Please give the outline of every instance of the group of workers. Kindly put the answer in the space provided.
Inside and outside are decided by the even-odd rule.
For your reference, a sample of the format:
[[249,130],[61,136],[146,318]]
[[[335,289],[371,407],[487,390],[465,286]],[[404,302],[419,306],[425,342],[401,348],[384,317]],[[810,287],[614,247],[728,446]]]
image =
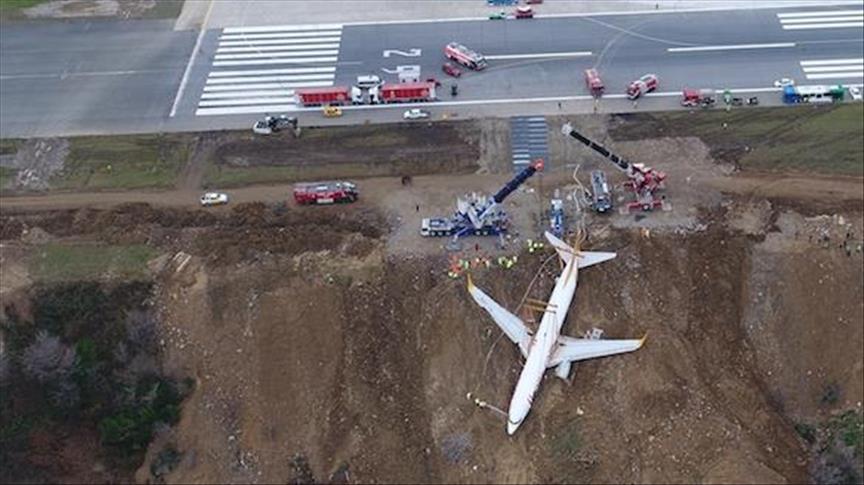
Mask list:
[[[459,278],[463,273],[471,269],[482,267],[491,268],[492,264],[491,259],[485,256],[477,256],[473,258],[461,258],[455,256],[451,256],[450,267],[447,273],[448,277],[455,279]],[[496,260],[497,266],[506,269],[511,269],[518,261],[518,255],[512,256],[499,256]],[[545,247],[543,242],[535,241],[528,239],[527,244],[528,252],[532,254],[536,251],[540,251]],[[479,247],[475,248],[479,251]]]
[[544,243],[539,241],[533,241],[532,239],[528,239],[527,242],[528,252],[532,254],[536,251],[542,250],[544,247]]

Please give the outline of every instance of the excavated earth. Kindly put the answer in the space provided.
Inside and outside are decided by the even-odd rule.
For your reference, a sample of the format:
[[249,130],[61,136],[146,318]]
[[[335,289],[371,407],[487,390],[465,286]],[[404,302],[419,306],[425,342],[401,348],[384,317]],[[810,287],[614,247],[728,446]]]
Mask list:
[[[836,245],[851,231],[860,242],[862,211],[845,209],[842,214],[802,214],[794,206],[727,196],[722,205],[699,212],[697,225],[687,229],[645,231],[595,222],[588,247],[618,251],[618,259],[584,272],[564,332],[577,336],[596,326],[612,338],[649,336],[644,348],[632,354],[578,364],[568,383],[547,375],[528,420],[514,437],[506,436],[503,416],[471,402],[476,397],[505,410],[520,368],[519,354],[467,295],[463,280],[447,279],[444,252],[393,255],[386,247],[393,222],[371,207],[294,208],[281,205],[247,204],[216,213],[130,204],[114,208],[2,213],[0,237],[5,252],[32,244],[34,232],[55,241],[98,241],[116,244],[145,243],[164,254],[151,262],[166,368],[180,376],[193,376],[197,386],[184,405],[180,423],[155,443],[136,478],[146,482],[154,449],[170,441],[183,454],[180,464],[165,479],[172,483],[231,482],[274,483],[298,478],[297,456],[309,463],[304,478],[356,483],[487,482],[697,482],[800,483],[808,480],[808,451],[794,430],[795,422],[820,420],[834,411],[862,406],[862,254]],[[514,269],[476,269],[475,282],[508,308],[516,309],[534,274],[541,274],[529,295],[546,299],[559,265],[547,253],[523,253]],[[828,406],[819,398],[828,383],[842,389],[838,401]],[[13,292],[5,292],[5,303],[17,301]]]

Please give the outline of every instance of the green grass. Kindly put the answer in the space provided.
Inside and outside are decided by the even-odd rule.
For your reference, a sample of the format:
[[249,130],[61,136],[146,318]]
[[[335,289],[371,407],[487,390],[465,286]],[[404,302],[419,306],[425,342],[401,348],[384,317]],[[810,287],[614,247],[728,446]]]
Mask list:
[[174,185],[189,156],[192,137],[187,135],[143,135],[80,137],[70,139],[70,151],[62,171],[51,180],[52,186],[56,188],[82,190],[149,188],[166,188]]
[[829,422],[828,427],[833,436],[838,436],[845,445],[854,448],[856,456],[860,457],[864,455],[864,414],[851,410],[834,418]]
[[33,6],[50,1],[48,0],[0,0],[0,20],[8,20],[22,18],[24,17],[22,11]]
[[127,280],[146,279],[146,263],[158,254],[155,250],[143,245],[117,246],[90,245],[46,244],[38,249],[29,261],[30,271],[36,280],[47,282],[94,280],[108,276]]
[[[182,9],[185,0],[157,0],[156,4],[151,8],[143,12],[139,15],[134,15],[132,18],[155,19],[176,18]],[[22,11],[37,5],[48,2],[52,0],[0,0],[0,20],[19,20],[27,18]]]
[[14,155],[17,151],[20,143],[20,139],[10,139],[0,139],[0,155]]
[[12,168],[0,166],[0,190],[6,187],[16,178],[17,170]]
[[623,126],[615,129],[613,135],[615,139],[635,139],[668,136],[680,137],[693,136],[701,138],[711,149],[715,158],[736,161],[743,170],[819,172],[827,174],[864,175],[864,150],[861,145],[864,131],[864,103],[849,103],[828,107],[801,106],[797,107],[719,110],[662,113],[635,116]]

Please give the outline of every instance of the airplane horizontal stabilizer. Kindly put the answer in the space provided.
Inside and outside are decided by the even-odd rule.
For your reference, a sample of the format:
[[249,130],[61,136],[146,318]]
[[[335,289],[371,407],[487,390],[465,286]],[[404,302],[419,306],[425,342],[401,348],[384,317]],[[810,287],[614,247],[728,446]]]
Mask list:
[[553,351],[547,364],[547,367],[553,367],[558,365],[563,362],[568,362],[584,360],[601,357],[630,352],[637,350],[644,344],[645,338],[639,339],[605,340],[607,339],[582,339],[563,336],[559,336],[557,346]]
[[572,247],[563,241],[547,231],[545,236],[549,242],[555,249],[561,259],[567,264],[575,255],[578,259],[578,268],[580,269],[613,259],[618,255],[616,253],[608,252],[577,251]]
[[477,304],[484,308],[510,340],[518,346],[523,356],[527,357],[528,351],[532,337],[530,331],[520,319],[501,306],[481,290],[474,285],[469,274],[467,278],[468,282],[468,291]]

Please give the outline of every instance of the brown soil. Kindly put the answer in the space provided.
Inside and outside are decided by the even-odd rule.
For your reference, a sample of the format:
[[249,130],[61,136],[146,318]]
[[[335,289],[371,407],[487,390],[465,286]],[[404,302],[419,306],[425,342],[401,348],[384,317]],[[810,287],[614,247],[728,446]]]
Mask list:
[[425,123],[378,126],[372,125],[304,130],[300,139],[289,139],[289,135],[262,137],[249,134],[237,135],[223,141],[215,151],[214,159],[217,169],[223,167],[243,168],[260,166],[291,167],[297,180],[321,177],[323,171],[361,176],[421,175],[439,173],[457,174],[474,172],[477,168],[479,145],[473,124],[469,123]]
[[[818,179],[818,198],[761,179],[727,175],[696,139],[659,139],[642,145],[645,161],[669,172],[673,211],[637,220],[632,216],[592,217],[590,247],[618,251],[618,259],[585,271],[564,331],[572,336],[600,326],[610,338],[649,336],[646,346],[636,353],[581,363],[568,384],[548,375],[526,423],[513,438],[506,436],[503,417],[474,405],[467,394],[505,409],[521,366],[517,351],[466,294],[463,281],[447,279],[442,240],[425,240],[416,235],[419,217],[453,210],[453,196],[470,189],[493,191],[507,176],[487,175],[417,177],[409,188],[390,178],[364,180],[362,202],[350,206],[301,208],[279,203],[288,187],[259,187],[232,192],[234,207],[192,211],[189,193],[130,194],[136,200],[156,202],[114,206],[114,194],[76,194],[6,199],[0,217],[1,255],[17,258],[39,243],[26,238],[38,228],[55,241],[68,238],[145,243],[161,249],[165,255],[152,263],[168,369],[198,382],[169,438],[184,455],[178,467],[165,478],[170,483],[234,482],[273,483],[297,478],[296,455],[305,457],[317,481],[346,479],[352,483],[386,482],[799,483],[807,481],[808,452],[793,428],[797,422],[815,422],[841,410],[861,408],[864,374],[864,255],[858,250],[864,231],[860,178]],[[475,282],[506,307],[514,309],[548,253],[521,255],[515,269],[476,269]],[[567,170],[531,182],[536,191],[519,191],[506,203],[523,238],[536,234],[543,193],[567,184]],[[546,267],[530,295],[547,299],[558,266]],[[830,404],[820,399],[827,384],[840,388],[840,399]],[[140,482],[149,478],[149,461],[138,472]],[[624,153],[641,148],[634,142],[621,144]],[[480,241],[482,251],[492,252],[490,241]],[[26,285],[26,273],[14,280]]]

